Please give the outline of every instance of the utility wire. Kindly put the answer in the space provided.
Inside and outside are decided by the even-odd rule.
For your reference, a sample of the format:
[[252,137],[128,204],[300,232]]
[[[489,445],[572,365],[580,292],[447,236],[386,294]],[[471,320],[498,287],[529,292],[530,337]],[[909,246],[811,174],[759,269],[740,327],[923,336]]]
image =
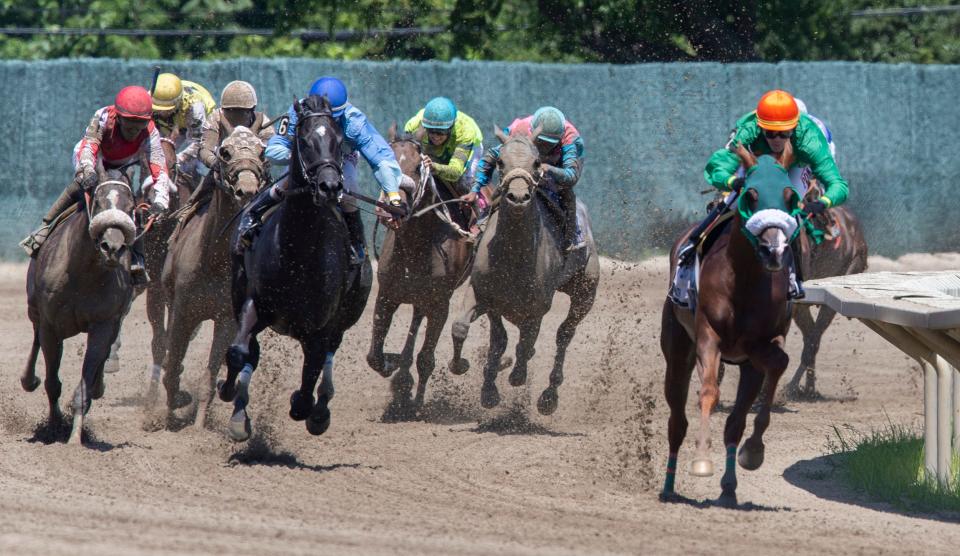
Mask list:
[[279,33],[272,29],[257,28],[253,29],[128,29],[108,28],[104,29],[92,28],[50,28],[28,27],[0,28],[0,35],[26,36],[33,35],[67,36],[84,35],[107,36],[160,37],[217,37],[264,36],[291,37],[309,41],[346,41],[367,38],[387,37],[391,38],[426,35],[436,35],[448,32],[449,28],[442,26],[380,29],[362,31],[354,30],[343,30],[330,32],[316,29],[293,30],[287,33]]
[[858,10],[851,12],[851,17],[882,17],[897,16],[926,15],[948,13],[960,13],[960,5],[947,5],[945,6],[925,6],[894,8],[874,8]]

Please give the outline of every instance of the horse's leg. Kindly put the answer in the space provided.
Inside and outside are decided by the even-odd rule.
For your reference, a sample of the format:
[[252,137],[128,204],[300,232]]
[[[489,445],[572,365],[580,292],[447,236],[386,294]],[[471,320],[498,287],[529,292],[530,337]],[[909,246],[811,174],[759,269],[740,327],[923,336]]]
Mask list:
[[495,383],[496,377],[500,368],[500,360],[507,347],[507,334],[500,315],[490,312],[488,316],[490,324],[490,341],[488,349],[487,361],[484,370],[483,383],[481,393],[481,405],[488,409],[495,407],[500,403],[500,396]]
[[736,451],[744,432],[747,415],[759,392],[764,380],[764,374],[747,362],[740,365],[740,377],[734,406],[726,421],[724,432],[724,443],[726,448],[725,471],[721,480],[721,486],[722,492],[719,500],[722,505],[730,507],[736,506],[737,502],[736,495],[737,482],[736,475]]
[[528,361],[535,355],[535,344],[539,334],[542,318],[532,317],[518,325],[519,333],[518,341],[515,351],[516,358],[513,369],[508,377],[509,385],[516,387],[521,386],[526,383],[527,375],[527,367]]
[[754,420],[754,427],[752,435],[745,441],[738,454],[738,459],[740,466],[748,470],[756,470],[762,465],[764,457],[764,448],[762,437],[770,422],[770,412],[778,383],[789,362],[789,358],[783,349],[783,336],[766,345],[760,352],[751,355],[751,361],[756,368],[764,372],[766,376],[760,399],[761,405]]
[[256,308],[253,299],[249,298],[243,303],[239,317],[239,328],[226,354],[226,361],[228,370],[226,380],[219,384],[219,396],[223,401],[232,402],[236,394],[236,380],[239,373],[243,370],[248,370],[251,374],[259,362],[259,345],[255,340],[254,336],[266,327],[266,323],[260,323]]
[[570,291],[570,305],[567,316],[558,329],[556,337],[556,352],[554,365],[549,378],[550,382],[548,388],[544,390],[538,401],[538,411],[544,415],[550,415],[556,410],[558,402],[558,389],[563,381],[563,370],[566,352],[579,324],[592,308],[595,300],[597,285],[596,281],[584,281]]
[[707,323],[697,328],[696,350],[697,370],[701,381],[700,398],[700,425],[696,445],[695,458],[692,463],[691,471],[693,475],[706,477],[712,475],[714,471],[714,466],[709,456],[709,451],[711,446],[710,431],[711,414],[716,406],[719,396],[718,375],[720,360],[719,338],[716,333]]
[[224,355],[236,330],[235,322],[230,314],[226,313],[217,317],[214,322],[213,339],[208,357],[207,372],[207,381],[201,379],[198,395],[198,405],[196,419],[194,425],[198,428],[204,428],[206,419],[212,400],[217,377],[224,359]]
[[483,312],[477,303],[475,293],[472,287],[468,286],[465,291],[462,306],[466,308],[454,322],[451,331],[453,343],[453,355],[449,367],[450,372],[456,375],[461,375],[465,373],[469,370],[469,361],[462,357],[462,349],[469,331],[470,324],[478,318]]
[[416,363],[418,375],[417,391],[414,403],[417,408],[423,407],[426,386],[436,365],[435,352],[441,334],[449,313],[449,303],[440,303],[436,306],[432,307],[427,317],[428,321],[425,333],[423,345],[418,353]]
[[181,378],[184,368],[183,362],[193,333],[200,325],[200,320],[187,305],[188,301],[181,295],[170,312],[169,330],[166,353],[163,363],[163,383],[167,396],[168,417],[172,418],[174,410],[188,406],[192,401],[192,396],[187,392],[181,389]]
[[49,422],[50,426],[56,426],[63,422],[63,415],[58,404],[62,389],[62,384],[59,378],[59,370],[61,362],[63,349],[63,342],[50,330],[38,330],[40,344],[43,354],[45,366],[45,376],[44,385],[49,405]]
[[[251,421],[246,409],[249,404],[249,387],[252,375],[259,362],[260,346],[255,334],[260,331],[255,329],[255,333],[249,337],[249,354],[245,356],[246,362],[243,362],[240,372],[233,373],[232,380],[228,370],[229,391],[232,396],[230,400],[224,399],[224,392],[228,391],[225,383],[221,383],[220,396],[225,401],[232,401],[234,405],[233,412],[228,424],[228,436],[233,440],[239,442],[247,440],[252,432]],[[230,360],[231,351],[227,351],[228,369],[231,365]]]
[[398,355],[392,355],[393,363],[388,362],[388,365],[399,368],[391,381],[391,389],[393,393],[393,399],[387,413],[396,417],[405,416],[410,410],[411,393],[413,386],[413,378],[411,372],[411,368],[413,364],[413,354],[419,329],[425,316],[421,308],[415,305],[406,340],[402,352]]
[[688,422],[685,413],[690,380],[695,361],[695,347],[689,336],[674,314],[674,306],[670,301],[666,301],[663,308],[661,342],[661,348],[666,361],[664,388],[665,397],[670,409],[668,424],[669,455],[666,469],[664,486],[660,496],[661,500],[667,500],[674,496],[678,453],[687,432]]
[[823,335],[836,315],[836,311],[826,305],[822,305],[819,309],[818,315],[809,339],[809,343],[805,340],[801,366],[804,366],[803,361],[807,362],[805,366],[806,370],[806,379],[804,387],[805,394],[809,397],[816,397],[818,394],[816,390],[816,377],[815,373],[816,361],[816,357],[819,351],[821,342]]
[[[159,284],[152,284],[147,288],[145,302],[147,315],[152,331],[151,347],[152,353],[152,371],[157,374],[164,360],[167,344],[167,331],[165,326],[166,310],[166,305],[163,293]],[[159,279],[159,274],[154,276]]]
[[308,357],[315,368],[318,364],[322,379],[317,389],[317,400],[306,422],[307,431],[313,435],[321,435],[329,428],[331,420],[331,413],[328,406],[334,395],[333,369],[336,351],[339,347],[342,337],[342,331],[336,333],[332,339],[320,339],[310,343],[310,350],[304,352],[305,365]]
[[20,382],[23,389],[28,392],[33,392],[40,385],[41,381],[36,374],[36,364],[40,348],[40,342],[38,329],[35,325],[33,328],[33,340],[27,363],[21,376]]
[[301,379],[301,386],[291,394],[289,416],[296,421],[304,421],[309,417],[315,403],[313,392],[322,370],[326,355],[322,344],[322,340],[317,337],[312,337],[301,342],[301,346],[304,356]]
[[[794,399],[801,397],[800,381],[806,370],[809,360],[810,344],[814,335],[815,324],[812,314],[812,309],[809,305],[803,304],[796,304],[794,310],[793,319],[801,333],[803,341],[803,349],[800,363],[791,379],[786,386],[784,393],[787,398]],[[826,307],[821,305],[820,310],[821,314]]]
[[396,360],[388,361],[384,353],[384,343],[394,315],[400,304],[388,299],[382,292],[378,296],[375,304],[372,335],[370,347],[367,356],[367,361],[369,366],[384,377],[389,377],[398,367]]
[[120,324],[120,318],[113,322],[106,322],[98,323],[90,327],[87,336],[87,344],[83,362],[81,379],[74,393],[72,402],[73,420],[72,428],[68,444],[81,445],[84,416],[90,409],[94,384],[98,374],[102,372],[104,363],[109,355],[111,347],[119,332]]

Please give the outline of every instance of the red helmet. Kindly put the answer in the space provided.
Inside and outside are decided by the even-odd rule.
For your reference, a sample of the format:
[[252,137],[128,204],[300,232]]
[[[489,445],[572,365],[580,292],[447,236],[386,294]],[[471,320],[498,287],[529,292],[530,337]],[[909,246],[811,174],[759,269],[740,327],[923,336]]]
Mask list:
[[782,90],[772,90],[763,95],[760,100],[756,111],[759,127],[773,131],[787,131],[797,127],[800,111],[792,95]]
[[127,86],[121,90],[116,96],[114,106],[120,116],[133,119],[148,120],[152,118],[152,99],[150,94],[145,88],[138,86]]

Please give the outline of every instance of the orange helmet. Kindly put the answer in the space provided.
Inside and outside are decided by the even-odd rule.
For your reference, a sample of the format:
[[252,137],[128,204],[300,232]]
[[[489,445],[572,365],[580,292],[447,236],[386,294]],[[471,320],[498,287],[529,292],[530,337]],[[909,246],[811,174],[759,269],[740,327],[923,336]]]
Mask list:
[[756,112],[759,126],[765,130],[778,131],[786,131],[794,129],[798,123],[800,112],[794,97],[785,91],[781,90],[773,90],[764,94],[759,101]]

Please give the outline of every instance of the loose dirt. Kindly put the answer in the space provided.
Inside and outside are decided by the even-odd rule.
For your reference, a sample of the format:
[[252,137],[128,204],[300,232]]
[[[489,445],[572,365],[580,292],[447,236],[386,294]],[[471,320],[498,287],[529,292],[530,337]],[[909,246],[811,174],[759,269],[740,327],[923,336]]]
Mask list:
[[[677,490],[692,501],[686,505],[657,502],[666,456],[666,405],[662,398],[663,363],[658,344],[660,313],[667,281],[664,258],[635,263],[604,260],[600,296],[570,348],[557,414],[538,416],[535,405],[552,363],[554,333],[568,305],[561,294],[544,324],[526,387],[511,388],[503,371],[498,383],[505,401],[491,412],[479,407],[480,376],[487,336],[485,318],[473,326],[466,350],[473,366],[465,376],[452,376],[443,369],[450,356],[449,333],[444,334],[421,420],[385,423],[382,415],[391,398],[390,383],[366,367],[373,297],[362,320],[347,335],[337,359],[332,427],[318,439],[287,417],[289,393],[299,384],[300,350],[290,340],[266,334],[262,362],[252,382],[253,439],[236,445],[224,436],[230,405],[215,400],[209,429],[143,432],[141,398],[146,385],[150,332],[140,299],[124,327],[120,373],[107,375],[106,395],[89,412],[88,445],[80,449],[50,440],[58,434],[41,426],[48,410],[44,390],[24,394],[18,380],[31,340],[24,289],[25,265],[0,265],[0,344],[4,354],[0,388],[0,554],[278,553],[409,554],[802,553],[955,553],[960,537],[956,517],[906,514],[843,489],[824,451],[835,426],[867,430],[890,421],[920,426],[922,422],[922,380],[913,362],[857,322],[839,319],[825,337],[818,365],[818,385],[824,401],[788,404],[775,415],[766,437],[766,462],[757,472],[739,471],[739,511],[710,506],[719,493],[719,476],[701,480],[687,473],[693,445],[692,434],[682,450]],[[912,255],[897,261],[874,259],[873,269],[960,267],[957,255]],[[64,405],[77,382],[84,344],[77,337],[68,342],[63,359]],[[211,331],[205,326],[189,350],[184,385],[201,380]],[[399,351],[411,313],[400,311],[388,341],[388,351]],[[723,410],[714,417],[714,463],[722,465]],[[798,360],[801,339],[794,328],[787,343],[793,363]],[[732,401],[735,379],[723,385],[723,401]],[[517,330],[509,326],[512,356]],[[688,415],[696,411],[692,395]]]

